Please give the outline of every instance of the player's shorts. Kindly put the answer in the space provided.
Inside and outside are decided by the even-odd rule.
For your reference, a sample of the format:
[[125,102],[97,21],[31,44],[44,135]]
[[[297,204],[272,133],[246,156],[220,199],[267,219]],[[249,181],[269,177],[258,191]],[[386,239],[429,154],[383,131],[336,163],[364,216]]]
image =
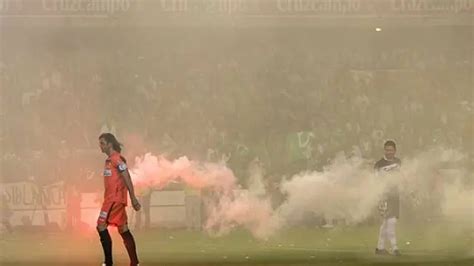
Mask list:
[[97,223],[99,225],[110,225],[119,227],[124,225],[127,224],[127,217],[126,208],[125,210],[126,205],[122,203],[114,202],[104,202],[101,209]]

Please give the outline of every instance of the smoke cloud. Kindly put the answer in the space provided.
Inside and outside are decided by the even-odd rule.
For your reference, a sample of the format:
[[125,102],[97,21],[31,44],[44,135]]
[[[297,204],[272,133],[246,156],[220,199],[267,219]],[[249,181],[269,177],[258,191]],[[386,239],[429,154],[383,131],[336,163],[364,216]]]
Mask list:
[[[340,153],[323,171],[303,171],[289,178],[284,179],[278,184],[280,192],[284,197],[284,201],[279,205],[272,208],[272,195],[265,186],[263,169],[257,165],[251,168],[248,186],[245,190],[238,188],[234,173],[223,163],[212,163],[193,161],[185,157],[172,161],[149,154],[136,158],[135,168],[131,172],[137,187],[150,187],[161,189],[170,182],[181,182],[190,187],[207,191],[203,197],[207,212],[207,221],[204,227],[209,234],[216,236],[224,235],[237,227],[247,228],[256,238],[268,238],[283,228],[302,224],[310,217],[318,217],[342,220],[348,224],[358,224],[376,213],[377,206],[386,191],[396,185],[399,189],[401,201],[401,219],[407,219],[411,216],[428,217],[441,217],[465,222],[472,225],[474,209],[474,195],[472,187],[465,185],[466,171],[461,163],[466,160],[466,156],[457,151],[443,148],[435,148],[408,158],[402,158],[401,172],[382,175],[377,174],[373,168],[373,162],[354,156],[349,158]],[[445,165],[451,165],[448,171]]]

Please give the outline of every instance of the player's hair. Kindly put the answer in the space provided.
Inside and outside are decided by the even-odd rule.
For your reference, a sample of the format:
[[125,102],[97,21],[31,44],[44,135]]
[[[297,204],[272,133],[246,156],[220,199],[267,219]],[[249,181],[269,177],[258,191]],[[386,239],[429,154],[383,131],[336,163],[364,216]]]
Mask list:
[[110,133],[102,133],[99,137],[99,139],[103,139],[108,143],[112,143],[112,146],[115,151],[120,152],[121,152],[123,144],[122,146],[121,142],[120,144],[114,135]]
[[392,140],[388,140],[384,143],[384,147],[391,146],[396,150],[396,143]]

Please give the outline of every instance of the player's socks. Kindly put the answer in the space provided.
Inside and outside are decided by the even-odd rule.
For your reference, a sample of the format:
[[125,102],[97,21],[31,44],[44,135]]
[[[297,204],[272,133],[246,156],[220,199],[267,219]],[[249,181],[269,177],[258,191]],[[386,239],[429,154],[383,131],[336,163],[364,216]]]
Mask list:
[[100,240],[103,248],[105,261],[104,262],[106,266],[111,266],[113,265],[112,256],[112,241],[109,233],[107,229],[103,230],[105,231],[99,231]]
[[132,266],[137,265],[139,263],[136,250],[136,246],[135,241],[133,236],[129,230],[125,231],[126,232],[121,233],[122,239],[123,237],[124,244],[127,250],[130,260]]
[[386,235],[391,245],[393,251],[394,250],[398,250],[396,236],[396,218],[389,218],[387,221]]

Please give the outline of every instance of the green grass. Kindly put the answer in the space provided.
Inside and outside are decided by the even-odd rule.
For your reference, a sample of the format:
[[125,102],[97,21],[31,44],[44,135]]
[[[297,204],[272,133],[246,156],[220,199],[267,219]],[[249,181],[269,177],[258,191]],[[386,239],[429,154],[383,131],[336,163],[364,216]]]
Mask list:
[[[265,241],[254,239],[247,231],[241,230],[235,231],[225,237],[213,238],[201,232],[191,232],[183,230],[154,230],[147,232],[135,232],[136,239],[142,266],[153,265],[355,265],[474,265],[473,238],[472,229],[451,228],[447,225],[426,225],[415,227],[399,226],[398,241],[403,257],[380,257],[373,254],[377,236],[378,227],[338,227],[327,230],[323,229],[297,228],[286,230]],[[91,231],[87,234],[41,233],[28,234],[24,233],[15,233],[3,236],[1,241],[0,265],[100,265],[102,257],[100,243],[95,232]],[[114,257],[116,265],[127,265],[127,256],[120,237],[115,230],[110,229],[114,242]]]

